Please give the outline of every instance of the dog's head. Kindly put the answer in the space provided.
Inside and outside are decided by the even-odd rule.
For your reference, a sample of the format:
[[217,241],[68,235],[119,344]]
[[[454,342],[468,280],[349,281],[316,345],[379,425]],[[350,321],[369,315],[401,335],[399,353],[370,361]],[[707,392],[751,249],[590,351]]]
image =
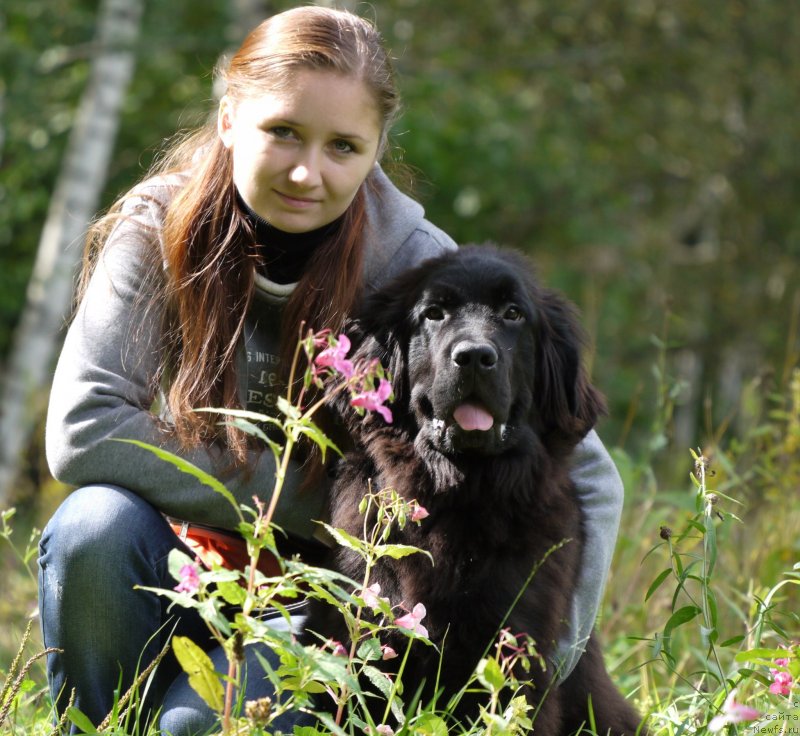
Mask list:
[[[587,433],[604,409],[602,397],[587,381],[581,362],[582,335],[572,306],[557,293],[539,286],[529,262],[520,254],[487,246],[467,246],[451,254],[432,259],[409,271],[368,299],[359,317],[348,327],[356,359],[379,359],[392,372],[395,401],[392,408],[398,428],[448,457],[502,454],[536,438],[552,450],[570,450]],[[354,434],[375,428],[381,417],[371,417],[362,422],[349,422]]]

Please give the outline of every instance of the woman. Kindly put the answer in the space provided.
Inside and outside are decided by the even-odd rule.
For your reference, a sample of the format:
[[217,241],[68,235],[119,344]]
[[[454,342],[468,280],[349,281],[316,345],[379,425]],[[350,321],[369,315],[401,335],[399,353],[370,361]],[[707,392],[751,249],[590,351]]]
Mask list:
[[[351,13],[307,6],[274,16],[255,29],[230,61],[216,121],[175,148],[147,180],[126,194],[90,235],[79,306],[67,336],[53,384],[47,426],[47,455],[54,477],[80,487],[65,500],[45,529],[40,548],[40,603],[45,644],[64,650],[48,659],[51,690],[61,709],[74,687],[77,707],[97,723],[110,711],[118,682],[124,691],[175,630],[200,642],[204,628],[194,615],[167,613],[167,601],[133,586],[173,588],[165,563],[170,549],[186,549],[174,529],[199,524],[232,529],[236,516],[225,500],[145,450],[115,439],[135,439],[166,448],[222,479],[240,503],[270,494],[275,470],[271,450],[252,446],[236,428],[218,429],[214,415],[191,411],[197,407],[242,407],[270,413],[280,390],[282,357],[294,348],[300,323],[336,330],[364,294],[409,266],[456,246],[447,235],[425,220],[421,206],[396,190],[378,166],[399,103],[389,59],[373,26]],[[609,457],[593,433],[584,445],[575,472],[590,516],[591,562],[580,610],[593,623],[614,543],[622,490]],[[204,733],[215,725],[214,715],[193,694],[169,657],[160,664],[149,695],[161,711],[160,728],[177,736]],[[275,519],[301,549],[314,551],[314,524],[323,503],[323,490],[300,491],[303,473],[293,465]],[[246,697],[265,694],[263,681],[250,676]],[[569,645],[588,633],[576,620]]]

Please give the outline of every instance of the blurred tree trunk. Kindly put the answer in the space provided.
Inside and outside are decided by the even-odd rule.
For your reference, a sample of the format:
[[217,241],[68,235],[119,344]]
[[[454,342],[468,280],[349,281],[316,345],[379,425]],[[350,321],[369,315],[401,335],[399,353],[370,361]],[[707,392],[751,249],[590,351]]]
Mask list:
[[0,507],[8,502],[34,428],[40,420],[45,407],[52,370],[62,331],[70,310],[74,276],[82,255],[82,245],[87,225],[98,208],[118,127],[120,112],[135,65],[134,46],[139,34],[143,0],[102,0],[99,9],[94,53],[88,83],[80,102],[60,173],[57,179],[39,244],[33,271],[28,287],[25,307],[11,348],[0,407]]

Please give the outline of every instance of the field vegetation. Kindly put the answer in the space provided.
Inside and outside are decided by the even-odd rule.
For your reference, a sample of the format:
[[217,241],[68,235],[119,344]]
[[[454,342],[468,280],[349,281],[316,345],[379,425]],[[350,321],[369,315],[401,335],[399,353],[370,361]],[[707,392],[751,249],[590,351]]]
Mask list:
[[[800,369],[794,369],[785,388],[763,395],[763,409],[747,435],[728,442],[722,434],[698,449],[687,448],[673,469],[664,464],[673,453],[669,443],[670,378],[662,361],[654,393],[662,421],[654,421],[647,452],[635,457],[620,446],[614,452],[629,493],[615,561],[599,625],[609,669],[623,691],[647,718],[651,734],[791,733],[800,721],[800,642],[798,537],[800,510],[792,500],[800,481]],[[409,635],[409,646],[425,646],[424,611],[394,612],[365,579],[353,589],[337,576],[287,560],[282,578],[269,582],[220,570],[204,571],[184,556],[171,562],[177,587],[161,592],[179,604],[204,610],[221,643],[262,641],[281,653],[282,667],[272,674],[282,704],[254,702],[237,709],[227,680],[216,676],[200,650],[189,640],[173,642],[174,654],[195,677],[197,691],[220,713],[222,734],[268,734],[271,720],[289,707],[312,707],[309,697],[327,692],[337,705],[317,729],[305,728],[301,734],[343,733],[520,734],[535,731],[535,714],[513,695],[521,685],[510,669],[520,659],[538,667],[535,644],[504,631],[477,670],[472,686],[486,690],[489,705],[478,724],[458,724],[448,717],[448,704],[415,703],[408,683],[405,692],[383,680],[374,663],[385,655],[377,638],[385,628],[399,628]],[[0,728],[11,734],[51,733],[53,725],[35,613],[35,528],[27,537],[24,522],[9,509],[2,514],[6,584],[2,705]],[[301,585],[339,606],[349,621],[355,645],[348,651],[331,641],[311,649],[257,624],[255,613],[281,596],[296,595]],[[386,541],[392,524],[418,523],[425,515],[384,488],[364,502],[378,509],[378,523],[361,541],[331,530],[338,542],[358,551],[370,565],[378,556],[410,554]],[[120,695],[120,703],[104,724],[92,724],[74,708],[67,715],[84,733],[133,734],[156,733],[137,717],[135,692]],[[284,458],[302,434],[324,444],[312,420],[316,405],[299,412],[287,401],[281,426],[287,441],[273,450]],[[269,525],[270,503],[249,514],[241,509],[242,526],[253,538],[252,556],[275,548]],[[404,725],[376,724],[367,713],[362,687],[367,680],[387,698],[386,714]],[[366,408],[380,411],[387,396],[376,391],[382,375],[348,376],[349,389],[363,397],[374,391]],[[244,615],[227,620],[220,614],[225,603],[239,605]],[[310,380],[321,380],[320,365],[333,372],[335,363],[322,361]],[[231,655],[229,677],[236,678],[236,657]],[[308,356],[315,352],[312,336],[305,343]],[[379,615],[379,625],[364,613],[370,609]],[[232,420],[247,423],[258,417],[243,415]],[[205,478],[209,486],[226,493],[212,478]],[[328,354],[343,358],[333,342]]]

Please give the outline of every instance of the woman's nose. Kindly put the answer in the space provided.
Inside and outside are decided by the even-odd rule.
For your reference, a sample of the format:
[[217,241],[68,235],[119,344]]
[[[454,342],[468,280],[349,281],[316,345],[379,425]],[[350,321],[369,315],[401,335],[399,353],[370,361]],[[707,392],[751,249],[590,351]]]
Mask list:
[[318,185],[321,180],[319,163],[315,155],[309,154],[294,164],[289,173],[289,178],[292,183],[309,187]]

